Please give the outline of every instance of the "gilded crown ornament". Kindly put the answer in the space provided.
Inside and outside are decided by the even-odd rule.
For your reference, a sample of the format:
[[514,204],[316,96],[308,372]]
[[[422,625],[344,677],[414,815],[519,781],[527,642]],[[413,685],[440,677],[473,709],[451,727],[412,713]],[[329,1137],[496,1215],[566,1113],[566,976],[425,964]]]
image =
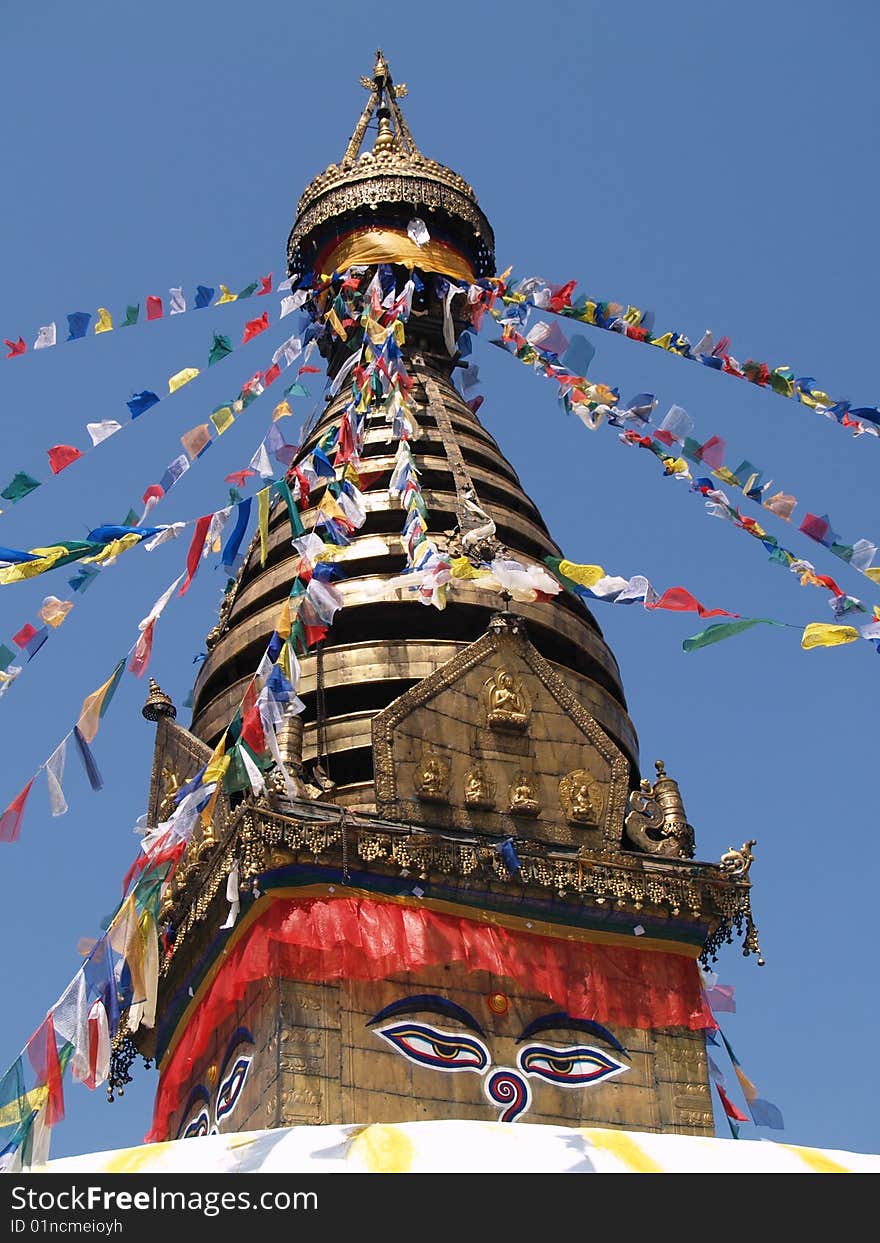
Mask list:
[[149,679],[149,691],[147,699],[142,709],[142,714],[145,719],[156,722],[163,716],[172,719],[176,718],[176,709],[171,699],[158,685],[152,676]]

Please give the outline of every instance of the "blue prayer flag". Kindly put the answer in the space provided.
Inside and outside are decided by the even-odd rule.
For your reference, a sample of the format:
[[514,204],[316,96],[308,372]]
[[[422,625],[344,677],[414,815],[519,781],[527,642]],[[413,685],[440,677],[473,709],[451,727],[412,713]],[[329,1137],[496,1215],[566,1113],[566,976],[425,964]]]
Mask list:
[[91,318],[91,314],[83,312],[75,312],[67,315],[69,330],[68,341],[82,338],[86,335]]
[[210,287],[206,287],[198,284],[197,288],[195,302],[195,309],[202,309],[210,305],[213,300],[215,290]]
[[130,411],[132,419],[137,418],[150,408],[159,402],[159,397],[154,393],[148,390],[143,391],[135,394],[128,400],[126,404]]

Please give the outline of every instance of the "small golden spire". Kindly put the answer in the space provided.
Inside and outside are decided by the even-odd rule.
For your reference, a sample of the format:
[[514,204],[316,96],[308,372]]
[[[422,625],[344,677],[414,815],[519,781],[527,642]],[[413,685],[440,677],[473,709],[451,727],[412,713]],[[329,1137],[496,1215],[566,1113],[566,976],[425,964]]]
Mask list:
[[374,154],[397,151],[398,147],[397,139],[390,125],[390,110],[386,107],[382,107],[377,110],[378,123],[378,133],[373,149]]
[[171,699],[158,685],[152,676],[149,679],[149,691],[147,699],[142,709],[142,714],[145,719],[156,722],[162,717],[176,718],[176,709]]

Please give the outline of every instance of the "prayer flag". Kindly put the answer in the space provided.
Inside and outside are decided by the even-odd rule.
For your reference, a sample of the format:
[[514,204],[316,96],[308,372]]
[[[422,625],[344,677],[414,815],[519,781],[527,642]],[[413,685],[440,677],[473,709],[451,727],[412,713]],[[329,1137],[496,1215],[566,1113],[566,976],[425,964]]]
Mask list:
[[195,301],[195,309],[202,309],[210,305],[213,299],[215,291],[212,287],[208,287],[201,285],[197,285]]
[[174,315],[186,312],[186,302],[182,287],[173,287],[169,289],[170,301],[170,315]]
[[264,312],[262,316],[246,322],[242,341],[242,345],[269,328],[268,312]]
[[47,450],[51,470],[55,476],[75,461],[83,456],[82,452],[73,446],[65,445],[56,445]]
[[729,1119],[739,1122],[749,1122],[748,1116],[741,1112],[733,1102],[729,1098],[720,1084],[716,1082],[715,1085],[725,1113]]
[[131,414],[132,419],[136,419],[150,408],[159,402],[160,398],[153,391],[145,390],[139,393],[136,393],[128,400],[126,404]]
[[121,424],[115,420],[107,419],[99,422],[91,423],[87,423],[86,428],[94,447],[117,432],[121,429]]
[[68,810],[68,805],[63,792],[62,784],[66,753],[67,738],[65,738],[46,762],[46,771],[51,813],[55,817],[65,814]]
[[189,468],[189,461],[186,455],[180,455],[169,464],[160,481],[159,486],[163,489],[163,493],[167,493],[174,484]]
[[87,742],[77,726],[74,726],[73,735],[92,790],[96,792],[103,788],[103,780],[99,771],[93,754]]
[[198,518],[193,539],[187,557],[187,576],[179,591],[180,595],[185,594],[189,587],[197,570],[213,514],[209,514]]
[[250,283],[242,290],[237,295],[238,299],[245,299],[251,296],[256,291],[258,284],[257,280]]
[[39,611],[41,619],[52,627],[57,628],[62,624],[70,610],[74,607],[73,602],[61,600],[51,595],[45,598]]
[[230,572],[237,556],[249,522],[252,502],[252,498],[248,498],[238,504],[238,512],[235,526],[225,545],[222,555],[222,565]]
[[20,649],[25,649],[30,641],[34,638],[37,632],[31,623],[27,623],[13,636],[13,640]]
[[233,351],[233,346],[228,336],[221,334],[215,332],[212,345],[209,354],[208,366],[211,366],[220,361],[227,356]]
[[690,593],[682,587],[675,587],[666,590],[654,603],[645,602],[645,607],[649,609],[666,609],[674,611],[696,611],[700,617],[724,616],[733,617],[738,617],[738,615],[725,610],[717,609],[708,610]]
[[797,502],[795,497],[781,491],[762,503],[762,505],[784,521],[789,521]]
[[147,296],[146,301],[146,314],[148,322],[162,317],[163,313],[163,308],[162,299],[157,296]]
[[224,434],[227,429],[234,423],[235,417],[230,407],[226,405],[218,408],[210,415],[210,419],[216,430],[218,436]]
[[26,352],[26,344],[21,336],[18,341],[14,342],[5,338],[5,344],[9,347],[10,351],[6,356],[8,358],[16,357]]
[[210,441],[210,431],[207,424],[201,424],[185,433],[180,439],[183,447],[191,460],[195,460]]
[[56,325],[53,321],[51,324],[41,327],[33,347],[35,349],[40,349],[55,346],[56,342]]
[[169,395],[173,393],[186,384],[192,381],[195,377],[199,375],[199,369],[195,368],[185,368],[169,378],[168,384],[169,390]]
[[80,733],[87,743],[91,743],[98,731],[100,720],[106,712],[118,685],[125,667],[124,658],[116,666],[109,679],[84,699],[77,725]]
[[18,501],[40,486],[39,482],[24,472],[18,472],[7,486],[0,493],[1,497],[13,503]]
[[259,278],[260,284],[260,288],[257,296],[262,296],[272,292],[272,273]]
[[69,330],[67,341],[70,341],[83,338],[86,334],[91,318],[91,314],[83,312],[75,312],[67,315]]
[[757,618],[755,619],[743,619],[726,623],[716,623],[695,635],[683,641],[682,648],[686,652],[700,649],[742,632],[758,624],[766,624],[777,625],[781,624],[768,619]]
[[237,295],[233,294],[222,282],[219,287],[221,291],[221,295],[217,302],[217,305],[235,301],[237,299]]
[[232,473],[224,477],[224,482],[233,484],[238,487],[244,487],[247,479],[255,473],[252,469],[245,469],[240,471]]
[[45,1121],[47,1126],[51,1127],[64,1120],[64,1104],[61,1063],[59,1059],[52,1013],[50,1012],[28,1042],[27,1047],[28,1057],[36,1075],[38,1083],[48,1089],[45,1110]]
[[274,364],[265,371],[263,378],[264,387],[268,387],[278,379],[281,373],[281,369],[278,364]]
[[113,330],[113,324],[111,315],[107,309],[102,307],[98,309],[98,316],[94,330],[95,334],[100,334]]
[[0,842],[11,843],[17,841],[19,836],[25,805],[35,778],[32,778],[5,810],[0,818]]
[[814,622],[807,625],[802,634],[801,645],[803,649],[810,650],[817,647],[843,645],[860,638],[858,630],[853,627]]
[[139,316],[140,304],[128,304],[126,307],[125,315],[120,327],[133,326],[137,324]]
[[268,553],[268,531],[269,509],[269,498],[270,488],[263,488],[257,495],[258,507],[258,524],[260,540],[260,562],[261,566],[265,565]]

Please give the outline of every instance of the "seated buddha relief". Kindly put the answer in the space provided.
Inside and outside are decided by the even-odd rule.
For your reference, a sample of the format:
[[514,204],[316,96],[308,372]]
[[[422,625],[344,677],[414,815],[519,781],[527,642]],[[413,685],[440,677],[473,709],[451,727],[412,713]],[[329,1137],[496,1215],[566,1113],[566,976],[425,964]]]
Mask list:
[[526,729],[531,709],[531,703],[520,679],[509,670],[502,666],[497,669],[493,677],[486,680],[483,693],[487,723],[489,728],[522,732]]

